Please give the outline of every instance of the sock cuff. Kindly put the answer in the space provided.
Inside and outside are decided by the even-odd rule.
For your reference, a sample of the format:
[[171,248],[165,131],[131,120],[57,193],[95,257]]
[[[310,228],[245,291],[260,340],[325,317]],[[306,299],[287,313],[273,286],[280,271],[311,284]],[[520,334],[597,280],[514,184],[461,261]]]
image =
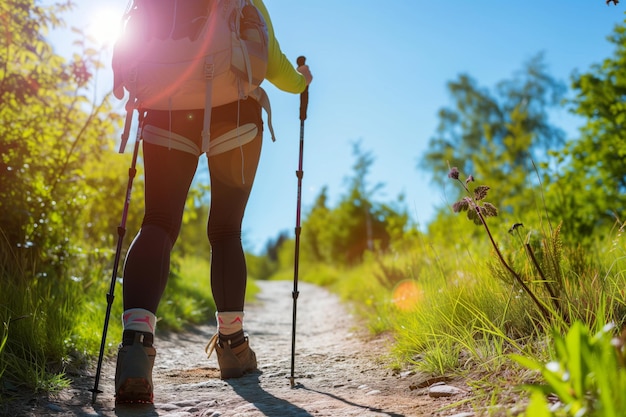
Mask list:
[[122,318],[123,330],[132,330],[154,334],[157,322],[157,318],[155,314],[148,310],[137,308],[133,308],[124,311]]
[[232,312],[216,312],[216,317],[218,332],[223,335],[228,335],[236,333],[242,330],[243,326],[244,312],[242,311],[234,311]]

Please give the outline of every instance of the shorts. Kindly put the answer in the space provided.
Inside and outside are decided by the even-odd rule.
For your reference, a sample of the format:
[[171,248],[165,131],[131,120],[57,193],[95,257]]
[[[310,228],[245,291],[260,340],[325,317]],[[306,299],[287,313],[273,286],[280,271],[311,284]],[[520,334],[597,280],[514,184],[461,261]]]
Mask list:
[[207,149],[202,149],[202,135],[204,115],[204,109],[182,110],[147,110],[142,131],[142,137],[145,142],[190,153],[199,157],[202,153],[212,156],[237,148],[253,140],[263,129],[261,107],[256,100],[249,98],[248,99],[216,107],[211,110],[210,140]]

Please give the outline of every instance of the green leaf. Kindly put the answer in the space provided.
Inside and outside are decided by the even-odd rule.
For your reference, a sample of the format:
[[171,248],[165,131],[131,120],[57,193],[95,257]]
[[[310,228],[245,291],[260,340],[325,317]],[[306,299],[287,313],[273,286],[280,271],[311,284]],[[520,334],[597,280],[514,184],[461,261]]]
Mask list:
[[543,395],[539,392],[534,392],[531,396],[530,401],[527,407],[525,412],[525,416],[530,417],[550,417],[553,415],[550,411],[548,402]]
[[510,358],[524,367],[531,370],[540,371],[543,369],[543,364],[540,362],[532,358],[516,354],[510,354],[509,356]]
[[581,322],[575,322],[570,329],[565,338],[565,343],[567,351],[567,361],[565,364],[569,373],[571,384],[576,395],[581,399],[584,395],[584,380],[586,377],[586,373],[584,369],[581,346],[586,343],[588,347],[589,340]]

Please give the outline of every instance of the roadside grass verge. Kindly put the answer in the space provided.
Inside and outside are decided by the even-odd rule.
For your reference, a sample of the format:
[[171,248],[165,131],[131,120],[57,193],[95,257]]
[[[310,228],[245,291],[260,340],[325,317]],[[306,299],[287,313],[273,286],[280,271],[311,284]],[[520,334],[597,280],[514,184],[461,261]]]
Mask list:
[[[502,245],[503,256],[541,303],[542,310],[502,265],[490,245],[479,240],[459,241],[454,245],[425,237],[400,251],[378,254],[368,253],[362,264],[352,268],[303,265],[303,279],[325,285],[346,300],[366,319],[371,333],[390,333],[395,339],[392,353],[396,361],[395,366],[409,367],[424,374],[464,378],[474,394],[470,400],[478,410],[493,409],[494,416],[504,411],[496,406],[521,401],[521,407],[530,396],[522,387],[545,382],[538,369],[531,369],[513,358],[522,357],[530,358],[538,364],[554,361],[559,355],[554,346],[555,335],[565,335],[577,321],[594,335],[611,323],[617,336],[626,323],[626,245],[623,239],[624,225],[619,226],[585,250],[577,244],[562,242],[557,228],[546,232],[531,230],[534,261],[528,254],[528,248],[516,246],[517,239],[513,236]],[[602,369],[588,369],[591,376]]]
[[[93,368],[99,351],[107,303],[106,295],[109,290],[111,253],[95,251],[89,255],[77,253],[70,270],[61,270],[57,275],[36,272],[37,266],[33,256],[27,251],[20,252],[2,245],[0,241],[1,273],[2,290],[0,296],[0,401],[11,398],[12,394],[25,390],[29,392],[53,392],[71,384],[68,375]],[[215,306],[211,294],[209,265],[208,260],[188,257],[177,260],[158,312],[160,330],[179,331],[187,324],[214,322]],[[122,282],[117,279],[107,334],[106,355],[113,355],[121,338]],[[249,297],[253,298],[257,288],[251,280]]]
[[[626,333],[620,334],[626,323],[626,260],[625,223],[617,219],[612,230],[595,228],[592,236],[573,236],[572,230],[562,230],[563,225],[549,218],[539,199],[536,212],[499,214],[497,207],[487,201],[490,187],[482,184],[475,185],[473,176],[462,180],[457,168],[451,168],[448,176],[462,187],[462,197],[429,225],[428,234],[406,234],[388,250],[366,252],[358,265],[348,266],[327,262],[322,265],[307,263],[306,252],[300,262],[300,279],[325,286],[337,293],[366,318],[370,332],[391,334],[395,340],[392,353],[396,359],[392,366],[412,369],[430,375],[462,378],[471,388],[472,398],[468,400],[481,411],[489,410],[489,415],[507,415],[506,404],[518,403],[517,412],[525,405],[531,392],[535,399],[539,391],[547,403],[550,393],[567,392],[571,386],[545,385],[551,371],[546,364],[561,363],[560,378],[565,378],[571,370],[564,367],[585,362],[589,367],[577,371],[586,388],[575,387],[579,404],[591,398],[584,406],[567,403],[573,398],[558,398],[566,409],[616,408],[597,387],[611,382],[595,377],[607,363],[626,363]],[[294,252],[290,245],[279,253],[277,279],[293,279],[292,263]],[[583,351],[614,349],[601,362]],[[580,339],[579,343],[567,343],[567,349],[559,348],[561,338]],[[621,387],[622,369],[612,374]],[[532,410],[536,411],[545,404],[533,399]],[[566,413],[546,412],[542,416],[571,416]],[[542,385],[542,389],[528,391],[525,387]],[[467,219],[456,219],[459,214],[466,215]]]

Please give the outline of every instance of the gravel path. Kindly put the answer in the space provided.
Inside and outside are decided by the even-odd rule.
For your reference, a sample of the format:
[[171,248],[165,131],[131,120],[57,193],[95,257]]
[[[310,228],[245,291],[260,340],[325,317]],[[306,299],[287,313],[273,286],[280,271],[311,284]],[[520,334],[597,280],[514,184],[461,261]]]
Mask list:
[[203,416],[297,417],[318,416],[474,416],[468,410],[457,407],[442,409],[464,398],[462,393],[450,398],[433,398],[428,393],[426,376],[408,372],[391,372],[386,357],[390,343],[385,337],[373,338],[366,333],[334,295],[322,288],[304,283],[299,284],[298,312],[294,388],[290,383],[292,292],[293,283],[286,281],[259,282],[261,291],[256,302],[247,306],[245,326],[259,362],[259,371],[234,380],[220,381],[216,357],[206,358],[203,347],[216,330],[214,325],[201,326],[183,334],[157,334],[155,345],[157,354],[154,372],[155,405],[116,407],[114,403],[114,358],[104,364],[100,386],[102,390],[95,405],[91,405],[92,376],[76,377],[72,388],[50,398],[34,400],[11,412],[10,416],[121,416],[136,417],[161,416],[180,417]]

